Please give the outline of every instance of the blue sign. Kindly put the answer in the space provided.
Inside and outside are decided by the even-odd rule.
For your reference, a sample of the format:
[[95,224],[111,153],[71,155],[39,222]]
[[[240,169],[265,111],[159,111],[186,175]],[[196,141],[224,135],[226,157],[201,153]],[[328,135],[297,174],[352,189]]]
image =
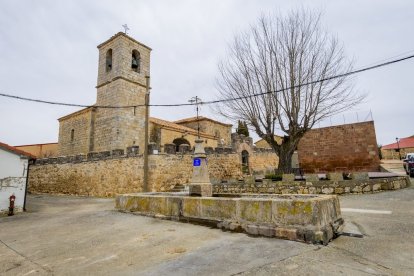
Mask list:
[[199,158],[194,158],[193,161],[193,166],[200,166],[201,164],[201,159]]

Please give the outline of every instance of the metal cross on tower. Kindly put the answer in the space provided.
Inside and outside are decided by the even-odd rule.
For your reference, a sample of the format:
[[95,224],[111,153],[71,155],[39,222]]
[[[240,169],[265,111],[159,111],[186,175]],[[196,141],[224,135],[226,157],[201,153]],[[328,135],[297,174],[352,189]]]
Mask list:
[[197,134],[199,140],[200,138],[200,131],[199,114],[199,105],[203,104],[202,103],[201,99],[197,96],[193,97],[188,101],[191,103],[195,103],[196,107],[197,117]]
[[126,25],[128,24],[125,24],[121,26],[125,29],[124,30],[125,34],[127,34],[127,31],[130,30],[128,26]]

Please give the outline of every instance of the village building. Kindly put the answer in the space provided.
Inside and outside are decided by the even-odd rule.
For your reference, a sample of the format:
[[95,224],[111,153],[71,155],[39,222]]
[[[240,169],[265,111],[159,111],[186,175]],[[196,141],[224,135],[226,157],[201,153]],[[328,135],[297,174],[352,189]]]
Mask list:
[[[97,89],[97,99],[95,105],[59,118],[59,130],[58,155],[63,156],[105,151],[120,150],[125,150],[129,147],[137,147],[142,153],[145,142],[145,100],[148,87],[147,79],[150,75],[150,58],[151,48],[137,41],[124,33],[120,32],[98,46],[99,54]],[[149,118],[149,132],[148,142],[153,144],[155,150],[164,151],[164,144],[174,144],[177,152],[180,145],[185,144],[192,148],[198,135],[204,140],[205,146],[217,147],[219,145],[231,145],[231,125],[203,117],[198,118],[189,118],[173,122],[157,118]]]
[[45,143],[41,144],[37,144],[23,145],[13,146],[16,148],[25,152],[29,153],[37,158],[43,158],[54,157],[58,155],[57,153],[58,147],[58,143]]
[[381,154],[383,159],[397,159],[404,158],[407,154],[408,153],[414,153],[414,136],[409,136],[411,137],[407,137],[399,139],[398,138],[398,142],[382,146],[381,149]]
[[23,211],[25,205],[27,182],[28,173],[30,161],[36,158],[32,154],[25,152],[14,147],[0,142],[0,213],[5,213],[9,211],[9,199],[11,196],[15,196],[14,207],[14,212],[18,212]]
[[[208,162],[209,175],[212,182],[237,181],[247,176],[263,177],[270,174],[274,174],[280,159],[265,141],[259,141],[254,145],[251,137],[236,133],[231,133],[232,125],[201,116],[172,121],[151,117],[148,121],[148,138],[145,142],[146,102],[149,93],[150,59],[151,48],[122,33],[118,33],[98,46],[99,56],[96,104],[59,118],[59,135],[57,157],[37,159],[30,171],[29,186],[32,192],[58,193],[103,196],[111,196],[115,194],[148,191],[169,191],[183,185],[190,183],[192,175],[192,149],[198,136],[202,139]],[[295,168],[300,167],[302,172],[307,173],[366,171],[378,171],[379,163],[374,121],[357,123],[310,130],[302,139],[297,150],[299,158],[293,158]],[[143,154],[146,141],[148,145],[148,182],[144,185],[145,158]]]

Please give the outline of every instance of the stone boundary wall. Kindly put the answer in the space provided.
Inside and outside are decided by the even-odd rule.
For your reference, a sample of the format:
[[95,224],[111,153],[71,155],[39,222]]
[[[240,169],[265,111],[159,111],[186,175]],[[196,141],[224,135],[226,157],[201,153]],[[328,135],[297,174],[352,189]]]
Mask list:
[[247,183],[229,183],[213,184],[213,194],[233,194],[250,193],[259,194],[263,193],[270,194],[337,194],[335,195],[370,193],[391,190],[397,190],[410,186],[410,181],[408,177],[402,176],[398,177],[382,178],[364,180],[350,180],[334,181],[330,180],[310,181],[289,181],[285,182],[281,181],[272,181],[264,178],[263,182]]
[[[139,154],[139,147],[128,147],[126,154],[121,150],[98,152],[92,152],[86,155],[81,155],[40,159],[36,160],[35,164],[30,167],[29,182],[29,192],[36,193],[47,193],[80,195],[110,197],[116,194],[143,192],[143,156]],[[176,185],[190,183],[192,175],[192,155],[189,150],[183,149],[182,153],[172,154],[157,154],[149,155],[149,186],[151,192],[170,191]],[[242,168],[240,155],[234,152],[229,148],[210,148],[207,157],[211,179],[237,179],[242,178]],[[266,158],[270,153],[264,150],[253,153],[261,157],[262,163],[269,163]]]

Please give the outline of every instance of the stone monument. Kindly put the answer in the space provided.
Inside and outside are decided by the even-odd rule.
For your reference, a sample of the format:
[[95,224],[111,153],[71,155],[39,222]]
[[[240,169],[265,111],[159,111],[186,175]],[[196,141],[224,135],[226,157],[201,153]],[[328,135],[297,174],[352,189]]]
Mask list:
[[189,186],[189,192],[190,196],[192,195],[196,195],[204,197],[212,197],[212,185],[210,181],[207,162],[206,155],[203,145],[203,140],[198,138],[195,142],[195,148],[193,158],[193,173],[191,182]]

